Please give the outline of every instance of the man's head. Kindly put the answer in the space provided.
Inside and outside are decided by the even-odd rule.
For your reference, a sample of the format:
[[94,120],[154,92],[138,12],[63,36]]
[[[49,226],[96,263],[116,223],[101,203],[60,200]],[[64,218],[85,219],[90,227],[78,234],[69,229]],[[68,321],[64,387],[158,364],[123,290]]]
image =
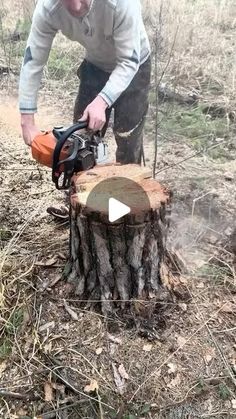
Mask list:
[[76,17],[81,17],[85,15],[89,10],[90,5],[92,0],[62,0],[63,3],[66,8],[70,13],[72,15]]

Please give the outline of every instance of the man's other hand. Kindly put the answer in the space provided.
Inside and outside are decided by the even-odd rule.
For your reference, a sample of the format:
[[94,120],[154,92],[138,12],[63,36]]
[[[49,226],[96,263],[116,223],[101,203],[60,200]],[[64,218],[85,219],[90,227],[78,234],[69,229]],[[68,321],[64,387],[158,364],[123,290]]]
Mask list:
[[85,110],[83,115],[80,121],[88,121],[89,123],[88,128],[94,131],[101,131],[106,121],[106,112],[105,112],[108,106],[108,105],[105,101],[101,96],[97,96],[87,107]]
[[35,124],[34,115],[35,114],[21,114],[21,124],[22,134],[24,141],[26,145],[31,146],[31,144],[33,140],[36,135],[40,134],[40,131]]

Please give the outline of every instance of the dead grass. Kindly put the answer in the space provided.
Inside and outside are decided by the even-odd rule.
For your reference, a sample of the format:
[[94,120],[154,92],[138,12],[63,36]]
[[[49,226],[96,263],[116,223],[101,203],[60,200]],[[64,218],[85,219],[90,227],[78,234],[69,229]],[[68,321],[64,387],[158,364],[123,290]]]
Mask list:
[[[67,285],[60,280],[68,255],[68,230],[66,226],[55,225],[45,212],[48,205],[61,202],[61,196],[56,193],[50,183],[50,172],[36,168],[19,137],[15,100],[9,108],[1,96],[0,119],[1,128],[0,173],[1,182],[0,239],[1,280],[0,287],[0,415],[3,419],[27,418],[85,418],[118,419],[149,418],[157,419],[198,418],[230,418],[235,416],[235,378],[236,370],[235,347],[235,270],[232,253],[228,245],[230,233],[235,222],[234,181],[227,180],[226,171],[235,178],[235,151],[233,126],[227,127],[227,120],[220,121],[225,143],[222,149],[231,155],[233,160],[214,158],[207,152],[177,165],[196,150],[196,139],[216,142],[216,138],[205,128],[203,134],[189,135],[188,127],[195,128],[196,110],[188,110],[191,118],[186,120],[186,110],[179,109],[171,117],[174,107],[161,108],[163,115],[158,138],[158,160],[159,180],[172,188],[174,196],[169,244],[180,252],[187,270],[181,277],[191,297],[182,300],[174,298],[170,303],[160,307],[159,322],[156,326],[159,337],[151,343],[141,337],[132,319],[106,318],[67,296]],[[199,91],[203,101],[219,101],[234,108],[235,100],[235,70],[234,38],[236,33],[235,6],[233,1],[165,1],[160,19],[160,1],[147,0],[149,5],[144,10],[150,33],[154,31],[158,19],[158,70],[160,74],[166,68],[163,80],[181,91]],[[46,72],[45,95],[40,117],[43,129],[54,123],[69,123],[72,107],[71,92],[75,90],[68,77],[63,86],[71,86],[65,94],[59,93],[61,82],[49,80]],[[153,139],[154,110],[152,104],[147,127],[145,149],[149,165],[153,160]],[[7,26],[13,28],[16,14],[25,15],[18,2],[12,13],[8,15]],[[72,59],[75,48],[64,39],[60,49],[67,58]],[[169,60],[177,26],[178,30],[174,51]],[[8,86],[15,89],[14,78]],[[178,132],[184,123],[185,131]],[[6,78],[0,80],[4,88]],[[197,124],[197,129],[202,128],[202,122]],[[166,169],[172,163],[175,167]],[[113,153],[114,143],[110,148]]]
[[[9,107],[1,127],[2,132],[8,131],[1,154],[1,166],[3,171],[14,167],[20,169],[20,175],[17,179],[10,174],[2,178],[1,192],[3,197],[1,212],[1,228],[9,234],[3,234],[1,257],[1,320],[0,369],[1,383],[0,394],[4,395],[0,409],[3,418],[41,417],[46,418],[60,416],[79,418],[127,418],[233,417],[235,393],[235,317],[235,274],[233,270],[232,255],[224,246],[224,226],[219,227],[216,222],[225,214],[225,226],[230,224],[230,218],[222,207],[227,197],[229,210],[234,186],[229,182],[222,188],[222,170],[211,165],[215,179],[210,181],[220,196],[213,204],[204,198],[193,207],[194,197],[198,199],[209,182],[209,161],[205,164],[203,159],[196,158],[189,164],[168,171],[168,177],[162,179],[178,193],[172,215],[171,244],[180,250],[189,272],[181,277],[188,289],[192,299],[173,301],[163,306],[159,312],[159,322],[156,326],[159,337],[151,343],[139,335],[132,319],[107,318],[82,306],[76,298],[66,298],[67,288],[60,278],[64,268],[68,249],[68,231],[66,227],[57,226],[46,216],[45,209],[53,200],[61,199],[54,191],[48,192],[49,173],[45,171],[38,172],[33,162],[29,159],[21,142],[16,142],[16,133],[10,129]],[[208,183],[191,188],[191,184],[199,170]],[[165,145],[160,153],[160,165],[163,156],[174,148],[171,142]],[[209,214],[209,205],[213,205],[214,219],[207,218],[205,211]],[[182,153],[181,144],[175,143],[175,149]],[[95,390],[87,393],[88,385]],[[188,147],[183,153],[190,153]]]
[[[158,30],[156,43],[158,50],[159,69],[160,75],[168,59],[175,38],[174,49],[165,79],[177,87],[183,86],[190,91],[194,89],[204,91],[204,95],[219,91],[220,96],[225,95],[225,102],[235,99],[235,85],[236,65],[233,42],[235,37],[236,29],[235,11],[236,6],[234,1],[230,0],[216,2],[215,0],[205,1],[204,0],[192,1],[182,0],[177,2],[157,0],[158,1],[146,0],[143,7],[145,19],[148,23],[148,27],[153,39],[156,26]],[[152,48],[155,49],[154,43]]]

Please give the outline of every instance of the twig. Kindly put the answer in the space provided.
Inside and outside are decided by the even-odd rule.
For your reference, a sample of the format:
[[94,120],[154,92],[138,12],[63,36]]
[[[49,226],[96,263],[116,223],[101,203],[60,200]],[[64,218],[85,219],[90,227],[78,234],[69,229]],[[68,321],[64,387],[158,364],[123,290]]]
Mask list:
[[[206,323],[206,328],[213,342],[213,343],[218,351],[223,362],[227,371],[228,371],[230,377],[232,382],[236,389],[236,379],[232,370],[232,369],[228,363],[228,362],[219,344],[215,338],[212,331],[211,330],[207,324]],[[199,314],[201,315],[200,311]]]
[[177,36],[179,30],[179,26],[177,26],[175,33],[173,42],[171,48],[170,54],[169,55],[168,60],[163,70],[160,78],[158,84],[159,87],[160,85],[160,84],[165,74],[167,69],[168,69],[172,56],[176,42]]
[[[57,413],[55,412],[50,412],[52,413],[44,413],[40,415],[40,418],[43,419],[53,419],[57,417]],[[58,413],[59,413],[61,409],[57,411],[59,412]]]
[[[155,173],[157,162],[157,158],[158,138],[158,82],[157,78],[158,66],[158,52],[157,48],[158,30],[157,24],[156,23],[155,34],[155,82],[155,145],[154,143],[155,149],[154,159],[153,168],[153,177],[155,180]],[[163,3],[161,2],[160,13],[161,15]]]
[[[232,370],[232,369],[228,363],[228,362],[223,352],[212,331],[208,325],[208,322],[205,322],[204,316],[202,314],[198,307],[197,303],[194,303],[195,306],[199,315],[204,322],[206,329],[212,340],[212,341],[220,356],[226,369],[228,372],[232,382],[236,389],[236,379]],[[191,292],[188,286],[187,287],[189,292],[193,299],[194,295]]]
[[155,175],[159,174],[160,173],[168,170],[171,168],[178,166],[183,163],[206,152],[216,148],[222,145],[223,144],[230,143],[230,141],[222,141],[222,142],[211,146],[204,149],[202,149],[199,151],[181,160],[176,163],[174,163],[163,168],[156,172]]
[[103,376],[93,364],[81,353],[72,348],[67,349],[72,353],[73,353],[83,358],[92,368],[98,375],[106,384],[111,390],[115,392],[114,388],[108,383],[107,379],[103,377]]
[[[74,387],[73,385],[69,383],[67,379],[64,378],[54,370],[41,362],[40,360],[34,357],[33,358],[34,360],[51,372],[57,377],[71,390],[75,393],[84,396],[82,397],[87,397],[88,400],[92,400],[96,402],[97,402],[97,399],[93,397],[88,395]],[[103,402],[100,403],[105,406],[114,411],[115,409],[111,406]]]
[[[75,402],[65,406],[61,407],[58,408],[43,414],[42,413],[40,417],[43,419],[49,419],[54,418],[56,414],[67,409],[73,408],[74,407],[78,405],[79,404],[88,402],[87,401],[87,399],[80,399]],[[55,415],[53,416],[49,416],[53,414]]]
[[77,321],[79,320],[79,318],[77,314],[67,303],[65,299],[63,301],[65,310],[66,310],[69,315],[71,316],[72,320]]
[[104,419],[103,409],[102,407],[101,398],[99,394],[98,390],[96,390],[98,403],[99,407],[100,417],[100,419]]
[[[156,172],[157,161],[158,143],[158,125],[159,127],[158,118],[158,90],[161,82],[169,66],[172,56],[176,42],[177,35],[179,27],[176,28],[176,30],[174,38],[166,65],[162,72],[159,82],[157,78],[158,72],[158,52],[157,48],[158,42],[158,28],[156,24],[155,33],[155,151],[153,167],[153,177],[155,180]],[[163,2],[161,2],[159,18],[159,25],[162,26],[162,16]]]
[[18,281],[23,278],[29,275],[29,274],[33,269],[35,265],[35,256],[32,263],[32,264],[28,270],[20,275],[20,276],[17,277],[17,281]]
[[223,333],[231,332],[236,331],[236,327],[232,327],[234,328],[225,329],[218,331],[214,332],[218,334]]
[[40,400],[40,397],[38,396],[24,394],[12,392],[7,390],[1,389],[0,390],[0,397],[5,397],[12,398],[20,400],[24,400],[33,401]]

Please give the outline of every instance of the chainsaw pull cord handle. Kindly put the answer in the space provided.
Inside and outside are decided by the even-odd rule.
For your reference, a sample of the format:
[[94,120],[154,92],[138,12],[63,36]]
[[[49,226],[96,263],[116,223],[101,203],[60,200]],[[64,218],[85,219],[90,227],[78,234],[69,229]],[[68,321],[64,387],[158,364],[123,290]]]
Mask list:
[[79,130],[85,129],[89,126],[87,121],[82,122],[82,121],[75,124],[70,127],[65,131],[62,133],[56,144],[53,155],[52,170],[52,178],[53,182],[57,185],[58,181],[59,176],[60,178],[60,173],[57,172],[58,168],[59,158],[60,160],[60,154],[63,147],[68,138],[75,132]]

